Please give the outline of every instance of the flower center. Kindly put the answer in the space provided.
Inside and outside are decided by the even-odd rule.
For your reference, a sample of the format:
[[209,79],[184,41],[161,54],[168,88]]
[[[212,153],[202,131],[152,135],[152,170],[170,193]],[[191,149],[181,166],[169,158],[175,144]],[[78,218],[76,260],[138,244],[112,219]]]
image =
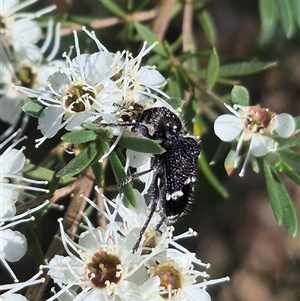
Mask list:
[[32,68],[27,66],[28,67],[23,67],[15,73],[22,86],[28,88],[32,88],[34,83],[36,79],[36,72],[34,72]]
[[152,274],[153,278],[154,276],[158,276],[160,279],[160,286],[169,291],[176,291],[181,288],[181,275],[179,270],[174,267],[174,263],[175,262],[171,261],[164,264],[158,266],[153,270]]
[[246,119],[245,120],[246,125],[248,129],[255,132],[259,132],[260,130],[265,129],[267,128],[270,122],[272,117],[272,113],[265,109],[263,109],[257,106],[253,106],[248,108],[248,115]]
[[121,271],[119,267],[121,263],[118,257],[108,253],[104,252],[98,252],[93,255],[92,261],[87,264],[87,276],[94,286],[100,288],[104,288],[106,285],[106,281],[116,283],[120,280],[121,276]]
[[94,91],[90,86],[86,85],[75,84],[70,86],[69,86],[63,99],[65,101],[65,105],[68,109],[70,107],[72,111],[77,112],[81,112],[85,111],[87,106],[92,105],[94,98],[95,100],[96,95]]

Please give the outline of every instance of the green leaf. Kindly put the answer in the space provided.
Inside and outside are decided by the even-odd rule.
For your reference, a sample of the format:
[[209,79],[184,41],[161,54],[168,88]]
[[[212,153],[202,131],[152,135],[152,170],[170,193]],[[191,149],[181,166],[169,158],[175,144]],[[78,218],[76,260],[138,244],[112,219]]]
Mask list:
[[174,66],[176,78],[177,80],[177,84],[179,87],[181,89],[189,91],[191,86],[190,82],[188,80],[186,75],[186,71],[183,69],[181,65],[176,65],[178,66]]
[[84,143],[95,140],[97,138],[97,134],[94,132],[90,130],[81,130],[79,131],[75,131],[67,133],[61,137],[61,140],[65,142],[68,142],[72,144],[77,144]]
[[228,176],[229,176],[234,172],[235,168],[236,152],[235,150],[231,149],[228,154],[225,160],[224,165],[226,171]]
[[[293,17],[292,9],[290,3],[292,1],[288,0],[277,0],[279,15],[280,13],[280,18],[282,23],[285,34],[287,38],[291,38],[293,35],[295,31],[295,23]],[[299,15],[299,10],[298,13]]]
[[257,73],[274,67],[277,66],[277,62],[242,62],[238,63],[233,63],[225,65],[220,66],[218,76],[221,77],[241,76],[246,75]]
[[219,60],[217,52],[215,48],[214,47],[209,57],[208,65],[206,73],[206,90],[209,91],[212,89],[215,84],[216,80],[218,76],[219,66]]
[[218,147],[209,164],[212,165],[216,164],[225,154],[229,152],[230,148],[230,146],[229,144],[222,141],[221,142]]
[[92,164],[98,158],[103,155],[103,145],[101,144],[105,143],[105,142],[98,140],[94,140],[86,147],[84,149],[81,153],[74,158],[63,168],[57,173],[57,176],[59,176],[63,179],[76,175]]
[[23,105],[22,110],[27,114],[33,117],[38,118],[41,114],[45,107],[46,106],[42,105],[40,101],[36,100],[32,100]]
[[299,28],[300,26],[300,1],[298,0],[291,0],[292,10],[294,14],[294,18],[295,18]]
[[265,27],[268,27],[276,23],[276,8],[275,1],[273,0],[259,0],[259,9],[262,26],[264,31]]
[[[126,178],[126,175],[123,167],[119,158],[116,153],[113,151],[109,154],[109,158],[116,180],[118,185],[120,184],[122,180]],[[136,202],[133,189],[132,187],[129,183],[127,184],[121,188],[124,194],[123,202],[126,207],[130,206],[129,205],[129,204],[135,208],[136,208]]]
[[300,153],[296,153],[291,150],[287,149],[282,150],[278,151],[278,155],[280,156],[281,160],[288,164],[288,165],[292,166],[294,171],[300,175]]
[[294,118],[296,128],[294,129],[296,130],[300,130],[300,116],[298,116]]
[[[142,39],[143,40],[147,42],[150,45],[157,42],[157,39],[153,33],[145,26],[140,23],[136,22],[134,23],[136,30]],[[164,57],[168,57],[168,55],[161,43],[159,43],[153,48],[153,52],[159,54]]]
[[278,144],[278,150],[286,149],[292,147],[299,147],[300,143],[300,132],[298,132],[298,133],[288,138],[280,139],[282,138],[276,139],[279,143]]
[[32,255],[34,259],[37,266],[42,265],[40,264],[45,264],[45,258],[44,253],[42,247],[40,243],[41,241],[37,236],[35,231],[34,230],[34,225],[33,225],[29,223],[25,223],[24,227],[23,225],[23,230],[24,234],[26,237],[28,248],[27,252]]
[[257,158],[253,156],[250,157],[251,162],[251,166],[253,170],[255,173],[259,173],[260,170]]
[[161,147],[158,143],[153,140],[148,139],[144,138],[135,137],[127,136],[122,136],[119,141],[118,144],[125,148],[133,150],[138,152],[145,153],[157,154],[161,154],[165,152],[165,149]]
[[241,86],[235,85],[232,90],[231,93],[231,98],[233,103],[241,105],[246,106],[249,104],[249,93],[247,89],[245,87]]
[[201,154],[199,160],[198,159],[201,170],[205,176],[205,177],[212,187],[224,198],[228,198],[229,195],[227,190],[225,188],[221,183],[217,177],[216,177],[207,161],[207,159],[203,150],[202,149]]
[[38,180],[46,181],[50,182],[51,181],[54,174],[54,172],[53,171],[43,167],[39,167],[32,164],[27,164],[29,165],[26,165],[23,171],[26,175],[27,176],[30,178]]
[[180,98],[176,97],[172,97],[172,98],[165,99],[166,102],[170,105],[171,105],[174,110],[175,110],[182,107],[184,103],[184,101]]
[[208,11],[204,10],[200,10],[202,11],[198,14],[198,19],[201,25],[204,32],[204,34],[211,46],[215,46],[216,45],[217,37],[217,32],[213,19]]
[[280,161],[280,163],[275,166],[277,167],[275,167],[278,172],[282,172],[284,173],[292,180],[297,184],[300,185],[300,175],[296,173],[290,165],[282,161]]
[[175,96],[179,98],[183,96],[182,94],[182,90],[179,85],[177,79],[174,77],[170,77],[168,80],[168,84],[166,88],[166,93],[170,95]]
[[270,167],[264,160],[263,163],[266,183],[269,196],[270,197],[271,205],[277,221],[279,224],[283,223],[291,235],[295,237],[297,233],[297,218],[295,209],[289,196],[284,186],[280,180],[274,168]]
[[104,0],[100,0],[101,3],[110,11],[115,15],[121,18],[124,18],[126,16],[126,12],[118,5],[115,3],[118,1]]

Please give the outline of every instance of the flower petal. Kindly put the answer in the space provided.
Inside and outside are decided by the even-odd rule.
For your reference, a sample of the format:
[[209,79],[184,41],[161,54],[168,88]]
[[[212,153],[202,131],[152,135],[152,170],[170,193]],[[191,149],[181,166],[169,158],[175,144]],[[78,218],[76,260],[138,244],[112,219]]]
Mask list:
[[282,114],[277,115],[273,118],[272,118],[271,122],[274,129],[278,134],[280,136],[285,138],[291,136],[292,134],[295,130],[295,122],[292,116],[286,113],[282,113]]
[[44,109],[39,118],[39,128],[44,136],[47,138],[50,138],[54,136],[59,130],[62,122],[62,118],[58,118],[61,113],[63,112],[62,108],[52,107],[48,107]]
[[265,136],[263,136],[260,134],[254,134],[251,140],[249,148],[249,151],[253,156],[258,157],[266,155],[269,152],[275,149],[275,141],[269,137]]
[[242,120],[236,116],[227,114],[219,116],[215,121],[214,125],[214,129],[215,133],[222,141],[231,141],[235,139],[243,130],[244,126]]
[[1,187],[0,200],[1,198],[0,213],[0,218],[6,217],[4,218],[13,217],[16,213],[16,208],[14,204],[17,202],[18,197],[19,193],[12,187]]
[[156,70],[150,69],[147,67],[143,67],[136,73],[137,81],[141,84],[151,88],[158,88],[162,87],[167,83],[164,77]]
[[15,262],[21,259],[25,254],[27,250],[27,241],[24,235],[17,231],[14,231],[10,229],[6,229],[1,231],[0,234],[1,241],[0,248],[1,257],[10,262]]

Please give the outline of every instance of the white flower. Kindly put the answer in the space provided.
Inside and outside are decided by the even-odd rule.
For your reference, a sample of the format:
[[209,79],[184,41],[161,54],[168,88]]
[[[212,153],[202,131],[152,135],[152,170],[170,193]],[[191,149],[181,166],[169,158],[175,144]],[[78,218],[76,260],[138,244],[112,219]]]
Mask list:
[[[146,301],[155,300],[160,301],[167,300],[211,300],[205,289],[207,285],[228,281],[228,277],[199,283],[198,277],[208,277],[207,272],[200,272],[194,269],[194,265],[208,267],[204,264],[185,248],[179,245],[178,240],[196,235],[192,230],[172,238],[173,228],[164,226],[160,228],[162,232],[159,236],[153,225],[157,226],[161,219],[159,214],[155,213],[149,225],[148,234],[144,235],[141,247],[133,254],[133,248],[140,234],[140,230],[148,216],[148,209],[142,196],[135,190],[135,196],[137,200],[137,208],[133,209],[126,208],[122,203],[122,197],[118,196],[115,202],[109,200],[102,195],[105,210],[101,209],[88,198],[82,196],[89,204],[100,212],[107,220],[106,229],[99,227],[95,228],[84,214],[83,216],[87,225],[87,231],[81,234],[77,244],[64,231],[61,219],[59,221],[63,244],[68,256],[62,256],[56,255],[44,268],[48,269],[48,273],[54,281],[62,289],[46,301],[51,301],[67,293],[72,289],[72,294],[77,288],[77,295],[73,300],[83,300]],[[168,278],[166,272],[172,272]],[[168,245],[174,246],[171,250]],[[174,281],[177,276],[178,282]]]
[[[110,78],[119,70],[114,69],[115,62],[118,58],[107,52],[103,51],[97,52],[91,55],[87,54],[80,54],[79,44],[76,31],[74,32],[76,56],[72,61],[67,54],[62,55],[66,58],[67,67],[61,68],[56,72],[50,75],[44,91],[18,87],[19,90],[31,96],[38,97],[38,99],[45,107],[39,118],[39,128],[44,136],[37,140],[37,147],[47,139],[53,137],[60,129],[64,128],[69,131],[81,129],[80,125],[89,119],[92,121],[100,117],[101,106],[100,102],[109,101],[112,105],[115,100],[112,87],[114,84]],[[113,107],[114,112],[117,109]]]
[[[4,151],[0,156],[0,186],[1,190],[0,195],[1,204],[0,209],[0,220],[5,217],[6,218],[14,216],[16,211],[15,204],[18,198],[20,189],[24,189],[31,190],[47,192],[47,190],[45,189],[34,187],[27,185],[22,185],[21,180],[28,183],[39,184],[45,184],[48,182],[42,181],[37,181],[26,178],[22,176],[22,170],[26,163],[26,159],[23,153],[24,148],[18,150],[14,148],[16,145],[27,137],[23,137],[15,142]],[[12,135],[2,143],[0,145],[1,152],[5,145],[9,143],[19,132],[16,132]]]
[[48,204],[48,200],[42,204],[23,213],[15,216],[2,218],[0,220],[0,260],[4,266],[14,279],[15,282],[18,282],[18,280],[12,269],[10,267],[7,262],[15,262],[21,259],[25,254],[27,250],[27,241],[25,236],[18,231],[11,230],[12,227],[18,224],[34,220],[35,217],[23,218],[39,210]]
[[[95,299],[104,300],[124,300],[119,294],[120,287],[129,281],[137,281],[134,283],[143,283],[147,278],[146,267],[139,263],[144,258],[131,252],[138,235],[138,231],[133,231],[125,237],[121,236],[118,232],[119,226],[113,222],[109,224],[106,230],[100,227],[94,228],[86,218],[88,225],[88,230],[80,235],[78,243],[73,242],[65,233],[60,220],[60,227],[62,235],[62,240],[68,255],[65,257],[57,255],[44,267],[49,269],[48,273],[54,281],[62,287],[61,293],[74,286],[79,286],[83,289],[74,300],[91,300]],[[54,299],[50,298],[48,301]]]
[[0,239],[1,243],[0,248],[0,258],[6,260],[10,262],[15,262],[19,260],[25,255],[27,248],[27,243],[26,239],[24,235],[17,231],[14,231],[10,229],[5,229],[7,230],[0,231]]
[[[155,47],[156,43],[147,48],[147,44],[144,43],[141,50],[135,58],[129,51],[123,51],[119,54],[119,58],[115,67],[116,71],[113,80],[119,89],[120,96],[122,100],[122,104],[130,104],[137,103],[144,105],[147,103],[153,103],[153,100],[159,98],[158,96],[153,94],[152,90],[169,99],[169,96],[160,90],[167,83],[163,76],[153,67],[149,66],[141,66],[141,62],[144,56],[145,56]],[[105,49],[105,48],[96,37],[94,33],[87,30],[83,27],[84,32],[91,37],[97,45],[99,49]]]
[[[146,204],[145,198],[138,190],[134,189],[134,194],[136,202],[136,208],[124,206],[122,200],[122,196],[118,195],[116,198],[115,202],[108,199],[102,194],[101,195],[105,200],[106,204],[107,203],[115,209],[114,213],[121,217],[123,223],[119,227],[119,232],[126,237],[130,233],[133,231],[139,232],[142,227],[147,219],[149,215],[149,209]],[[139,252],[143,251],[141,250],[151,251],[152,248],[156,248],[156,250],[164,250],[168,245],[171,240],[172,235],[174,228],[172,227],[167,227],[166,223],[162,219],[161,212],[155,211],[151,219],[147,228],[143,234],[140,244]],[[161,223],[160,229],[157,232],[157,225]],[[100,209],[97,210],[101,211]]]
[[291,116],[285,113],[276,115],[268,110],[261,108],[258,106],[248,106],[248,107],[237,105],[234,106],[235,110],[229,106],[225,105],[234,115],[227,114],[219,116],[214,123],[214,131],[219,138],[224,141],[231,141],[239,137],[239,140],[237,144],[236,152],[235,167],[237,166],[240,153],[242,147],[245,142],[249,143],[247,154],[241,171],[240,176],[244,176],[245,166],[249,159],[250,155],[257,157],[263,156],[276,149],[276,143],[271,137],[274,131],[276,131],[278,135],[285,138],[291,136],[295,129],[295,121]]
[[41,37],[42,32],[40,27],[37,22],[32,20],[54,10],[56,6],[50,6],[34,13],[20,13],[21,10],[38,1],[39,0],[28,0],[21,3],[17,0],[1,0],[1,11],[0,15],[1,19],[1,52],[5,51],[10,61],[13,57],[17,61],[25,59],[32,61],[37,61],[41,56],[41,50],[35,45]]
[[1,68],[2,75],[1,84],[2,84],[0,101],[1,101],[0,119],[14,126],[18,121],[22,112],[22,106],[29,101],[29,96],[16,90],[12,83],[16,85],[20,85],[27,88],[40,89],[44,87],[46,81],[50,74],[52,74],[58,65],[63,66],[63,62],[57,61],[50,63],[43,64],[37,63],[27,63],[20,61],[12,64],[8,61],[2,62],[2,70]]

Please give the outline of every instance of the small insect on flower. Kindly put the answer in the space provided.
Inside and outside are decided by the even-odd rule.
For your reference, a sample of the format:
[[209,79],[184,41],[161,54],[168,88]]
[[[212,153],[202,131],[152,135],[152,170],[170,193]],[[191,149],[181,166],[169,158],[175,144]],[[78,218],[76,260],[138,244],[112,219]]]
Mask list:
[[152,140],[157,140],[160,145],[166,150],[161,154],[156,154],[152,156],[149,169],[132,175],[125,178],[118,186],[122,187],[133,180],[152,171],[154,172],[152,194],[152,203],[149,214],[143,226],[140,231],[140,235],[133,249],[133,253],[138,249],[144,233],[156,209],[161,207],[162,213],[162,221],[158,224],[157,229],[161,226],[164,221],[169,225],[173,224],[185,211],[188,206],[192,201],[192,195],[194,188],[194,182],[196,181],[197,161],[200,154],[200,148],[199,144],[188,132],[177,115],[166,107],[152,107],[143,111],[138,117],[135,123],[105,124],[107,126],[133,126],[132,130],[140,133],[145,137]]

